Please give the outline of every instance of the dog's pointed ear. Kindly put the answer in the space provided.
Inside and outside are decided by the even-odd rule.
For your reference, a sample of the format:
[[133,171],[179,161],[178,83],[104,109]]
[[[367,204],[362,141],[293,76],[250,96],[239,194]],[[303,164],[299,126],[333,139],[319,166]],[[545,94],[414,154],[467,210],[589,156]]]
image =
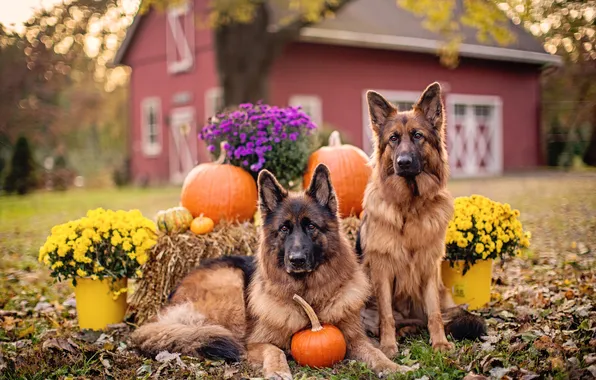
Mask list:
[[337,197],[331,182],[329,169],[323,164],[319,164],[316,168],[309,187],[306,191],[306,194],[316,201],[320,205],[329,209],[334,214],[336,214],[338,210],[338,204]]
[[369,110],[369,114],[371,122],[371,127],[375,133],[379,134],[382,127],[386,122],[389,117],[393,115],[397,112],[397,108],[389,102],[381,95],[374,91],[370,90],[366,93]]
[[439,130],[443,128],[444,114],[444,106],[441,94],[441,87],[438,82],[434,82],[427,87],[414,107],[415,109],[419,110],[435,129]]
[[259,206],[263,215],[265,215],[275,211],[280,204],[289,193],[281,186],[272,173],[267,170],[262,170],[259,174],[257,182],[258,182]]

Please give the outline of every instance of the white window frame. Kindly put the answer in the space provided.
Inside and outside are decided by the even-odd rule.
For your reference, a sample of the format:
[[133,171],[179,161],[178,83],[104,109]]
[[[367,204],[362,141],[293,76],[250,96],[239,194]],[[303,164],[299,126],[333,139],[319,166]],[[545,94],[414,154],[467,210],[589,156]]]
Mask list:
[[[369,108],[366,94],[370,90],[364,90],[362,93],[362,104],[363,126],[362,137],[363,135],[363,149],[367,154],[371,155],[373,150],[372,133],[370,123]],[[423,92],[415,91],[408,91],[390,90],[375,89],[371,90],[381,94],[386,99],[394,105],[399,102],[411,102],[415,104],[420,98]],[[408,110],[399,110],[403,112]]]
[[312,114],[310,117],[314,124],[320,127],[323,123],[322,102],[321,97],[315,95],[311,95],[298,94],[290,96],[288,104],[293,107],[301,106],[305,109],[309,109]]
[[[468,172],[458,173],[451,169],[453,178],[482,177],[500,175],[503,171],[503,125],[502,121],[503,113],[503,105],[501,97],[489,95],[478,95],[450,93],[446,96],[445,103],[447,118],[447,134],[449,134],[455,126],[455,104],[464,104],[468,107],[478,105],[485,105],[492,106],[494,118],[492,122],[494,147],[494,161],[492,167],[484,173]],[[466,117],[473,117],[469,112]]]
[[[141,120],[141,130],[142,150],[145,156],[152,157],[160,155],[162,150],[163,129],[162,126],[162,114],[161,99],[158,97],[147,97],[142,100],[140,104]],[[149,139],[148,109],[154,108],[156,112],[156,128],[157,142],[151,143]]]
[[[190,1],[185,2],[169,7],[167,11],[166,22],[166,41],[167,63],[168,73],[173,74],[191,71],[194,64],[195,34],[194,16]],[[185,28],[181,27],[184,23]]]
[[223,89],[220,87],[214,87],[206,90],[205,95],[205,104],[204,108],[205,116],[205,121],[209,118],[216,115],[217,111],[218,113],[217,106],[218,101],[223,101]]

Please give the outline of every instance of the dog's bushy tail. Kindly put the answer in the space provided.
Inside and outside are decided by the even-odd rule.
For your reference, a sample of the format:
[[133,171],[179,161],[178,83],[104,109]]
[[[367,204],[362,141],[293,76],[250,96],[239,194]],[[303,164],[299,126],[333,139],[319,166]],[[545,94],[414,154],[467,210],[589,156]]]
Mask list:
[[236,362],[241,360],[245,350],[243,344],[233,334],[229,329],[219,325],[210,324],[205,317],[194,309],[191,303],[169,306],[157,318],[155,322],[151,322],[141,326],[131,335],[132,342],[143,355],[154,358],[160,351],[167,351],[184,355],[217,360],[223,359],[228,362]]
[[484,319],[465,310],[458,306],[443,311],[443,318],[445,325],[445,331],[447,335],[451,335],[455,340],[466,340],[464,339],[475,340],[487,334],[487,327]]

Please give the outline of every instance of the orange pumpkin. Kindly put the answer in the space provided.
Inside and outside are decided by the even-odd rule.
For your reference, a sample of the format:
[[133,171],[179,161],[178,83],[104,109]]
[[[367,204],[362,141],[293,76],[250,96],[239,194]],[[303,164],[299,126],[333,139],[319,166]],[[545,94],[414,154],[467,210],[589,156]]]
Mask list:
[[346,144],[342,144],[338,131],[333,131],[329,138],[329,145],[321,148],[310,155],[307,168],[303,178],[303,185],[304,189],[308,188],[315,169],[318,164],[323,163],[328,167],[331,174],[331,179],[337,195],[339,204],[339,212],[341,217],[347,217],[353,214],[358,216],[362,210],[362,203],[367,183],[372,171],[370,166],[368,166],[368,156],[360,149],[352,145]]
[[291,341],[291,354],[298,364],[315,368],[330,367],[336,363],[341,361],[345,358],[347,346],[343,333],[335,326],[328,324],[321,324],[311,306],[302,298],[295,294],[292,298],[303,307],[311,322],[311,329],[305,329],[294,334]]
[[231,220],[246,221],[251,219],[256,211],[257,203],[257,190],[256,183],[252,176],[242,168],[224,163],[227,154],[223,147],[226,142],[222,142],[220,156],[217,161],[210,163],[204,163],[193,168],[187,176],[182,186],[181,199],[181,204],[190,211],[195,218],[202,214],[211,219],[216,224],[221,220]]
[[191,231],[198,235],[202,234],[206,234],[214,230],[214,221],[207,217],[203,216],[199,216],[193,220],[190,226]]

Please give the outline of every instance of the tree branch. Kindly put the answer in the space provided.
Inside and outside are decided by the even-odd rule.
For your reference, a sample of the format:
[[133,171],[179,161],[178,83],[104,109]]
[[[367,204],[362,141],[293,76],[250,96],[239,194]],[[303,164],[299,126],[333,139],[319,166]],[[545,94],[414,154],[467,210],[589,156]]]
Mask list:
[[[275,53],[286,45],[285,44],[298,38],[301,29],[315,23],[315,22],[303,20],[300,14],[296,19],[274,31],[273,30],[274,36],[272,40],[274,45],[273,49]],[[325,15],[331,12],[336,13],[340,11],[344,6],[353,1],[354,0],[339,0],[334,6],[326,2],[324,7],[321,11],[319,21],[325,20]]]

